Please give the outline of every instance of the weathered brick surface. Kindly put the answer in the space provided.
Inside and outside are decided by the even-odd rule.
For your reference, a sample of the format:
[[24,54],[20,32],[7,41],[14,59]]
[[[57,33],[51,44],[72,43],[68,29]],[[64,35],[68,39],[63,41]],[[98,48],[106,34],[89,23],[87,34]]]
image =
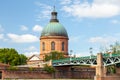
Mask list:
[[60,67],[59,67],[56,72],[51,74],[41,70],[36,71],[38,70],[33,71],[35,70],[31,71],[26,69],[25,71],[21,70],[15,70],[17,71],[11,70],[3,70],[2,73],[3,78],[7,78],[16,79],[14,78],[19,79],[61,79],[59,78],[68,79],[93,79],[95,75],[95,69],[91,68],[74,68],[74,70],[71,70],[71,68],[65,67],[64,68]]
[[[47,37],[41,37],[40,40],[40,59],[42,59],[43,60],[45,56],[46,55],[52,51],[51,48],[51,42],[55,42],[55,51],[66,53],[68,53],[68,38],[61,36],[56,36],[52,37],[54,36],[51,36]],[[62,51],[62,42],[64,42],[64,51]],[[43,44],[42,46],[43,41],[45,44],[45,49],[43,52]],[[67,55],[66,54],[66,56],[67,56]]]
[[2,78],[16,78],[20,79],[18,78],[23,79],[48,79],[52,78],[52,74],[46,73],[48,72],[35,71],[10,71],[6,70],[3,72],[3,76],[5,76]]

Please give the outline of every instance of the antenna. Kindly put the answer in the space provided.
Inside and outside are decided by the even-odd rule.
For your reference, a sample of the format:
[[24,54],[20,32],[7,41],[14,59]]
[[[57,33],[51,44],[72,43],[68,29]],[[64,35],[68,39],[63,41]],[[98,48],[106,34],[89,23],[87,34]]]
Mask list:
[[55,6],[54,4],[53,11],[54,13],[55,11]]
[[53,5],[54,5],[53,9],[54,8],[55,11],[55,6],[57,2],[55,1],[57,0],[54,0]]

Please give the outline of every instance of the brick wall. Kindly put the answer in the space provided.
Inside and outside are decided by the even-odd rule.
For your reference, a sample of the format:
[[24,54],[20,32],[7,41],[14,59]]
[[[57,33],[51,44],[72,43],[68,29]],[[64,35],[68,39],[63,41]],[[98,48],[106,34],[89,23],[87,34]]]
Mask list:
[[68,79],[66,78],[73,79],[71,78],[76,79],[83,79],[81,78],[88,79],[93,79],[95,75],[95,68],[82,68],[84,67],[80,68],[67,66],[65,67],[58,67],[56,68],[56,72],[54,73],[48,73],[41,68],[33,68],[35,69],[31,68],[20,68],[16,70],[7,70],[9,69],[2,70],[2,78],[12,78],[10,79],[14,78],[15,80],[15,78],[20,79],[51,79],[58,78],[56,79],[61,78]]
[[61,78],[68,79],[66,78],[71,79],[69,78],[73,79],[72,78],[74,79],[78,79],[82,78],[87,79],[93,79],[95,75],[95,70],[89,68],[88,70],[88,68],[84,68],[83,70],[83,68],[78,70],[79,69],[75,70],[76,69],[72,70],[68,69],[70,68],[65,68],[63,69],[59,68],[59,70],[58,70],[54,73],[48,73],[42,70],[26,70],[28,69],[24,70],[15,70],[17,71],[13,70],[3,70],[2,73],[2,77],[5,78],[12,78],[10,79],[14,78],[15,80],[15,78],[20,79],[51,79],[58,78],[56,79]]
[[55,67],[57,70],[55,74],[54,75],[55,78],[68,78],[71,79],[69,78],[73,79],[71,78],[76,79],[93,79],[95,75],[95,68],[85,67],[73,67],[69,66],[66,66],[62,67]]
[[3,78],[12,78],[16,79],[14,78],[21,79],[51,79],[52,78],[52,74],[50,74],[44,71],[16,71],[4,70],[2,74]]

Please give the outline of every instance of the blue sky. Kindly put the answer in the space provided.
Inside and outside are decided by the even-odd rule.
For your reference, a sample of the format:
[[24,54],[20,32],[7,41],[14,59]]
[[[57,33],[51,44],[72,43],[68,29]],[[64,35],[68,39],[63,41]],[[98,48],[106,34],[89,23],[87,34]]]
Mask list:
[[108,46],[115,43],[116,41],[120,41],[120,0],[1,0],[0,3],[0,48],[14,48],[19,52],[17,53],[24,54],[28,56],[29,56],[33,54],[39,54],[40,44],[40,40],[39,40],[42,29],[48,24],[51,17],[51,14],[50,14],[53,9],[54,4],[56,6],[56,10],[58,13],[58,18],[60,22],[66,29],[68,33],[69,37],[69,53],[71,49],[72,50],[73,50],[72,54],[74,55],[81,56],[90,55],[89,50],[90,47],[94,48],[93,49],[93,54],[95,54],[102,51],[102,50],[105,51],[105,48],[109,48]]

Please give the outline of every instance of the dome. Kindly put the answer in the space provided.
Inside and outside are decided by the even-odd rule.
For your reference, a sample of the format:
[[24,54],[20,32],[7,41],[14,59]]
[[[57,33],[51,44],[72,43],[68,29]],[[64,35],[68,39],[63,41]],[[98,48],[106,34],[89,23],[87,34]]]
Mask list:
[[68,35],[66,29],[58,22],[50,22],[50,24],[49,22],[45,28],[44,28],[41,34],[41,37],[46,36],[61,36],[68,37]]
[[63,36],[68,38],[68,35],[66,29],[60,24],[58,19],[57,18],[57,12],[55,10],[55,6],[53,12],[51,12],[51,18],[49,23],[48,24],[43,30],[41,34],[41,37],[46,36]]

